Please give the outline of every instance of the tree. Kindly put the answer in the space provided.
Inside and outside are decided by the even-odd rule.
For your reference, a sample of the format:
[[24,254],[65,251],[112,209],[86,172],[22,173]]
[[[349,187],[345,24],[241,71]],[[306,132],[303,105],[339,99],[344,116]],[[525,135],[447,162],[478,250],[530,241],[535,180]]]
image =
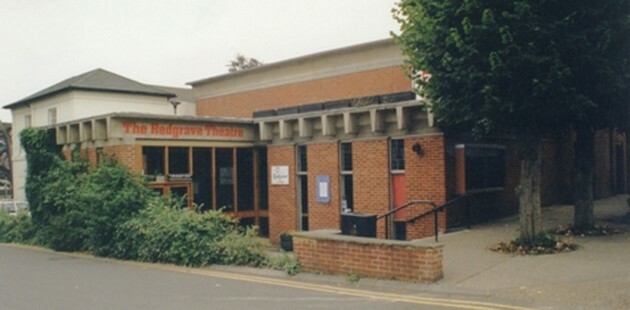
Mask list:
[[237,54],[234,60],[230,61],[226,66],[227,66],[230,73],[236,72],[256,67],[263,65],[263,62],[260,61],[254,58],[248,58],[241,54]]
[[569,17],[570,36],[566,36],[567,43],[563,52],[564,62],[568,64],[574,74],[571,80],[573,87],[580,95],[582,100],[590,104],[588,109],[581,114],[574,128],[576,134],[575,151],[576,156],[574,181],[575,189],[574,229],[585,231],[592,229],[595,223],[594,217],[593,198],[595,156],[594,139],[596,130],[615,126],[627,131],[630,124],[628,116],[630,101],[629,91],[630,81],[630,25],[629,13],[630,3],[626,0],[594,1],[571,1],[574,11]]
[[[401,33],[395,36],[408,60],[409,74],[423,87],[439,126],[448,132],[471,132],[476,139],[495,135],[512,136],[518,142],[521,165],[521,176],[518,191],[519,198],[520,240],[524,243],[531,243],[535,235],[542,232],[542,223],[540,195],[541,165],[541,142],[543,138],[560,136],[570,131],[593,106],[575,87],[573,80],[576,73],[566,61],[567,44],[582,34],[569,32],[576,29],[571,17],[575,12],[572,3],[560,0],[518,1],[468,0],[464,1],[435,0],[402,0],[393,11],[401,26]],[[432,76],[428,83],[416,78],[422,70],[428,70]]]

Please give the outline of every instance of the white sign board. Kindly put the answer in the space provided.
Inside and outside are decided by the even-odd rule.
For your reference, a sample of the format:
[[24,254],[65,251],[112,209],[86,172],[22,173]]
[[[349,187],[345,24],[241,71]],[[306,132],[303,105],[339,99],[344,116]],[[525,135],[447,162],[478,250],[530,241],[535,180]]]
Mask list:
[[287,166],[272,166],[271,169],[271,184],[274,185],[288,185],[289,183],[289,167]]

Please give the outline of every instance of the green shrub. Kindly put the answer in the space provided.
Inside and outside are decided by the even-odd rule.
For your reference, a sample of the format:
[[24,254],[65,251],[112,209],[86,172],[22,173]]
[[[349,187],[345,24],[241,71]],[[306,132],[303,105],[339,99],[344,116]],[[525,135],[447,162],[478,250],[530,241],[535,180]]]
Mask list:
[[111,160],[107,160],[100,163],[86,175],[77,198],[82,204],[81,209],[85,210],[86,228],[86,248],[94,254],[102,256],[111,256],[115,251],[113,240],[116,228],[129,220],[147,204],[148,200],[153,194],[142,182],[139,176],[133,175],[124,167]]
[[38,195],[41,199],[40,204],[36,206],[39,216],[33,218],[37,225],[39,237],[45,245],[55,250],[68,251],[82,251],[87,250],[86,242],[89,238],[87,227],[87,218],[90,214],[80,198],[82,187],[85,180],[84,173],[78,165],[70,163],[59,163],[55,169],[51,169],[48,175],[43,178],[44,183],[36,190],[31,191],[39,191]]
[[263,246],[253,229],[235,230],[236,224],[230,217],[219,211],[200,213],[182,208],[182,200],[157,198],[145,185],[140,177],[129,172],[125,167],[107,159],[92,167],[76,154],[71,162],[63,159],[50,131],[27,129],[20,133],[21,143],[26,147],[28,168],[26,188],[27,196],[33,216],[31,221],[23,227],[13,223],[13,218],[2,219],[2,238],[9,240],[25,240],[33,230],[37,232],[36,239],[41,240],[42,244],[56,250],[71,251],[89,251],[98,256],[112,256],[143,261],[171,263],[192,266],[200,266],[210,264],[261,265],[266,263]]
[[54,131],[46,131],[33,128],[26,128],[20,132],[20,142],[26,153],[27,167],[27,174],[26,178],[25,191],[33,221],[36,226],[45,226],[51,211],[43,205],[44,196],[48,193],[43,189],[53,177],[50,173],[58,168],[63,162],[60,155],[60,148],[56,145],[55,140]]
[[277,270],[285,271],[287,274],[292,276],[298,274],[301,270],[301,265],[299,261],[294,256],[287,253],[281,253],[281,254],[270,258],[269,263],[270,267]]
[[94,255],[109,256],[113,251],[112,239],[117,226],[127,221],[145,205],[147,199],[153,194],[144,185],[137,176],[132,175],[126,168],[112,161],[106,160],[91,168],[83,161],[77,159],[73,162],[60,162],[45,176],[41,178],[42,182],[37,189],[30,190],[38,192],[39,201],[36,207],[39,214],[37,218],[38,233],[46,246],[56,250],[67,251],[91,251]]
[[101,256],[110,256],[114,250],[112,241],[116,227],[125,222],[146,205],[147,200],[152,194],[139,177],[132,174],[124,167],[109,159],[103,160],[93,167],[75,153],[71,162],[60,157],[60,148],[55,144],[54,135],[49,131],[27,128],[20,133],[21,142],[27,154],[28,169],[27,174],[26,191],[33,222],[37,228],[38,239],[42,240],[43,244],[55,250],[70,251],[88,251]]
[[189,266],[199,266],[215,264],[259,265],[264,258],[262,251],[262,244],[253,235],[252,231],[240,232],[234,230],[235,224],[231,218],[219,211],[212,211],[201,213],[187,209],[183,209],[170,201],[156,198],[152,200],[148,207],[142,210],[133,218],[118,227],[114,237],[116,244],[115,256],[119,258],[151,262],[170,263]]
[[10,215],[6,212],[0,212],[0,242],[17,243],[34,243],[35,231],[31,216],[26,213],[20,213],[16,216]]
[[239,265],[260,266],[266,263],[267,259],[265,253],[265,244],[258,239],[258,234],[257,229],[253,227],[242,229],[234,230],[227,234],[219,243],[219,248],[220,250],[218,263],[226,265]]

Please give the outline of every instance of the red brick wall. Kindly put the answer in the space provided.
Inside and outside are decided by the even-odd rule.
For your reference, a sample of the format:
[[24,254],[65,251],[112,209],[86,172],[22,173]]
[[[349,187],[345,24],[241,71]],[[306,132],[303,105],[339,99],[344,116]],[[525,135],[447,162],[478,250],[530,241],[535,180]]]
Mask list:
[[288,145],[284,146],[270,146],[268,149],[268,163],[269,175],[271,176],[271,167],[280,165],[289,167],[289,185],[273,185],[269,182],[268,196],[269,204],[269,235],[271,243],[278,243],[280,234],[284,232],[289,232],[297,230],[296,189],[295,149],[293,145]]
[[313,238],[301,236],[293,236],[294,251],[301,264],[303,270],[307,272],[318,272],[342,275],[355,274],[362,277],[403,280],[413,281],[434,282],[443,277],[442,252],[442,246],[423,247],[405,242],[395,242],[382,240],[371,242],[364,241],[362,237],[351,237]]
[[390,67],[314,80],[294,83],[211,98],[200,99],[196,101],[196,111],[199,116],[222,116],[245,117],[250,118],[255,110],[261,110],[334,100],[345,99],[399,92],[411,91],[411,83],[400,66]]
[[130,171],[138,173],[142,173],[141,158],[141,154],[138,154],[138,145],[119,145],[115,146],[109,146],[103,148],[103,154],[114,156],[120,164],[125,165]]
[[[339,145],[336,141],[327,143],[316,143],[307,145],[307,153],[309,188],[309,230],[328,229],[340,229],[340,214],[339,181]],[[331,201],[328,203],[318,203],[316,200],[316,175],[326,175],[330,177],[330,189]]]
[[[405,139],[405,172],[407,200],[429,200],[434,201],[437,206],[445,204],[447,191],[446,184],[446,165],[444,136],[440,135],[435,136],[415,137]],[[407,224],[407,240],[415,239],[433,235],[434,233],[434,217],[431,215],[415,222]],[[431,205],[414,205],[409,207],[407,213],[410,219],[431,209]],[[446,226],[445,212],[440,212],[438,215],[439,230],[444,231]],[[413,145],[418,143],[424,151],[424,155],[418,156],[412,149]]]
[[97,153],[95,148],[90,148],[86,150],[87,154],[86,154],[88,161],[91,165],[95,165],[97,162]]
[[[352,142],[353,173],[354,193],[354,212],[362,214],[375,214],[380,215],[385,213],[389,210],[390,202],[389,165],[389,151],[388,140],[384,139],[377,140],[358,140]],[[380,239],[385,237],[385,225],[383,220],[379,220],[377,224],[377,235]]]

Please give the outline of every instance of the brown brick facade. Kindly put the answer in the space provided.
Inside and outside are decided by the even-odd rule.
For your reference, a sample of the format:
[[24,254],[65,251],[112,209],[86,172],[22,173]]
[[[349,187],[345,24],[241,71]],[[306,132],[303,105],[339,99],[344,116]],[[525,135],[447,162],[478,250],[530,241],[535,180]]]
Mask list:
[[225,116],[250,118],[255,110],[263,110],[311,103],[378,95],[401,92],[411,91],[411,83],[400,66],[384,68],[314,80],[283,85],[216,97],[199,99],[196,103],[197,115],[212,116]]
[[268,159],[269,175],[271,175],[271,170],[273,166],[289,166],[289,185],[275,185],[269,184],[269,235],[271,242],[278,243],[280,234],[284,232],[289,232],[297,230],[296,189],[295,149],[293,145],[288,145],[284,146],[270,146],[268,149]]
[[[309,182],[309,191],[308,195],[309,203],[309,230],[328,229],[339,229],[340,225],[340,217],[339,180],[339,144],[336,142],[329,142],[325,143],[315,143],[307,145],[307,154]],[[320,175],[325,175],[330,177],[330,196],[331,198],[329,203],[320,203],[316,201],[316,177]]]
[[[409,201],[414,200],[430,200],[439,206],[446,202],[445,145],[443,135],[434,135],[436,136],[416,137],[405,139],[405,171],[407,198]],[[429,236],[434,234],[434,216],[430,215],[412,223],[407,223],[407,240],[410,240]],[[408,216],[412,218],[429,210],[433,207],[429,205],[414,205],[408,208]],[[445,212],[439,212],[438,216],[439,230],[444,231],[446,227]],[[416,154],[412,149],[415,144],[419,145],[425,152],[421,155]]]
[[443,274],[442,257],[442,247],[438,245],[434,246],[423,246],[407,242],[385,241],[374,241],[360,240],[367,238],[355,237],[349,237],[325,236],[313,238],[303,233],[293,237],[294,251],[301,263],[303,270],[309,272],[319,272],[329,274],[346,275],[353,274],[364,277],[426,282],[434,282],[442,278]]
[[[376,140],[358,140],[352,142],[352,146],[354,194],[354,212],[362,214],[375,214],[380,215],[385,213],[389,210],[390,206],[389,161],[389,147],[387,139],[378,139]],[[380,239],[385,237],[385,222],[381,220],[377,222],[377,235]]]
[[125,166],[131,171],[137,173],[142,173],[142,157],[139,151],[140,146],[132,144],[128,145],[120,145],[114,146],[104,147],[102,151],[104,155],[112,156],[117,159],[119,163]]

